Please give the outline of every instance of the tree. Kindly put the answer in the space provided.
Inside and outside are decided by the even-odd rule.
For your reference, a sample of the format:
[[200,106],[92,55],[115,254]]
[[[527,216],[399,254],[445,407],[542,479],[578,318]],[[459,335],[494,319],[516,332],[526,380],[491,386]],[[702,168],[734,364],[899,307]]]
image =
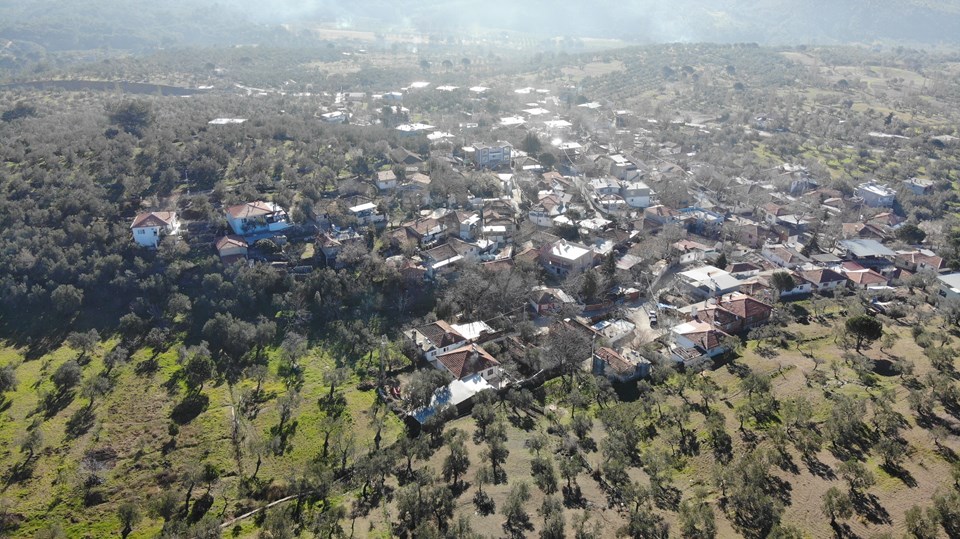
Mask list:
[[546,496],[543,501],[541,507],[538,511],[543,518],[544,522],[540,534],[540,539],[565,539],[565,520],[563,514],[563,507],[560,501],[556,498],[552,496]]
[[132,531],[135,526],[139,523],[142,518],[139,508],[133,503],[128,501],[123,503],[119,506],[117,511],[118,517],[122,526],[121,531],[121,536],[126,539]]
[[533,131],[528,131],[521,144],[521,149],[529,155],[536,156],[541,150],[542,146],[538,136]]
[[31,460],[43,445],[43,432],[38,428],[30,428],[20,440],[19,446],[21,453],[27,453],[27,463]]
[[449,452],[443,463],[442,473],[445,480],[450,481],[453,486],[457,486],[464,474],[468,471],[470,464],[470,460],[464,442],[464,433],[458,430],[454,430],[447,433]]
[[118,345],[105,355],[103,359],[107,374],[109,374],[116,366],[121,365],[127,362],[129,358],[129,353],[127,349],[122,346]]
[[548,495],[553,494],[558,489],[556,472],[552,461],[549,457],[537,455],[531,462],[532,474],[534,482],[541,491]]
[[80,383],[82,376],[82,372],[79,363],[75,360],[69,360],[61,364],[59,368],[50,376],[58,392],[62,394],[73,389],[76,385]]
[[685,500],[681,503],[679,511],[679,523],[681,535],[685,538],[696,539],[713,539],[717,533],[714,511],[705,498],[706,493],[700,492],[693,498]]
[[96,347],[100,339],[99,333],[94,329],[84,332],[71,332],[67,337],[66,342],[69,347],[80,352],[76,361],[82,361],[88,353],[92,352]]
[[914,223],[906,223],[899,227],[896,231],[895,235],[899,240],[909,244],[919,244],[923,242],[927,234]]
[[111,389],[111,382],[105,375],[96,375],[86,379],[83,383],[81,390],[81,394],[88,399],[87,409],[92,408],[96,398],[106,394]]
[[909,534],[916,539],[937,539],[939,530],[938,528],[939,518],[935,508],[927,508],[926,512],[918,506],[915,505],[907,510],[905,514],[906,527]]
[[195,393],[200,393],[203,389],[205,383],[214,376],[216,369],[212,359],[204,343],[199,346],[193,347],[187,352],[188,358],[183,368],[183,376],[189,390]]
[[139,137],[143,135],[143,130],[147,128],[154,120],[154,113],[151,105],[147,100],[138,99],[120,102],[108,108],[108,114],[110,122],[117,125],[125,131]]
[[524,537],[528,529],[532,528],[529,515],[524,506],[531,496],[526,482],[520,481],[512,487],[504,503],[501,513],[505,519],[503,526],[504,531],[510,536],[520,538]]
[[862,345],[866,342],[871,342],[880,338],[883,333],[883,328],[881,323],[873,317],[868,315],[858,315],[847,319],[845,323],[846,331],[851,334],[856,338],[856,351],[860,352]]
[[65,285],[60,285],[51,292],[51,300],[56,311],[63,316],[68,317],[74,315],[80,309],[84,296],[83,291],[71,285],[67,284]]
[[832,526],[835,526],[837,519],[847,519],[852,516],[853,506],[847,493],[832,485],[823,495],[821,508],[825,516],[829,518]]
[[777,290],[779,294],[792,290],[797,286],[794,279],[790,273],[783,271],[777,271],[772,274],[770,284]]
[[838,467],[838,472],[847,482],[852,493],[858,493],[873,485],[875,481],[873,473],[862,463],[856,460],[851,459],[841,463]]
[[0,368],[0,394],[17,389],[16,388],[18,383],[15,369],[13,365],[8,364]]

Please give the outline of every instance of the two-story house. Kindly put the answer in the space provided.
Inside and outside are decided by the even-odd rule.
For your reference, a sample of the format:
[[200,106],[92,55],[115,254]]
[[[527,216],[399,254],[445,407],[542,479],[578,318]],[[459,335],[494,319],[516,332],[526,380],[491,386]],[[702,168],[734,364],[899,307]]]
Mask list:
[[272,202],[256,201],[228,207],[225,211],[227,222],[235,234],[243,236],[259,235],[259,234],[280,232],[292,226],[289,221],[286,211],[278,205]]
[[169,212],[159,211],[155,212],[141,213],[136,216],[131,226],[133,238],[138,245],[153,248],[157,247],[162,237],[168,235],[179,235],[180,223],[175,212]]

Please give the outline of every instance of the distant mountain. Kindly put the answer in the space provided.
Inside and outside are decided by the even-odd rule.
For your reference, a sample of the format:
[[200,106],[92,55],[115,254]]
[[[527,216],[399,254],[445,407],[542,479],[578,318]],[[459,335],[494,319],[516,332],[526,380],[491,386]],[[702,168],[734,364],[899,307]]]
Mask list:
[[510,30],[547,36],[605,36],[645,42],[701,41],[712,42],[755,42],[767,44],[819,44],[884,41],[960,43],[960,2],[949,0],[601,0],[580,1],[548,0],[489,0],[482,2],[459,0],[229,0],[222,3],[210,0],[20,0],[0,3],[0,38],[34,42],[52,50],[105,48],[138,49],[187,45],[288,42],[295,38],[281,30],[278,24],[311,21],[325,21],[372,30],[401,28],[449,34],[478,28]]
[[777,44],[865,42],[878,40],[932,43],[960,41],[960,3],[948,0],[627,0],[558,1],[550,0],[490,0],[481,3],[458,0],[423,2],[412,0],[358,0],[350,3],[322,0],[291,14],[348,22],[373,18],[386,25],[407,24],[429,31],[477,26],[552,35],[607,36],[655,42],[691,41],[750,42]]

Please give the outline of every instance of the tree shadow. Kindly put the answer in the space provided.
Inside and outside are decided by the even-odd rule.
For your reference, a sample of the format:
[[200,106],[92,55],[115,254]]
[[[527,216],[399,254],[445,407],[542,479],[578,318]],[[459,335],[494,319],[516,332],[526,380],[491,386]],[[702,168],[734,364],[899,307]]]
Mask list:
[[35,459],[27,459],[22,462],[16,464],[10,467],[6,474],[4,489],[5,490],[11,485],[24,482],[32,478],[35,467]]
[[791,505],[792,501],[792,484],[776,476],[772,476],[768,477],[768,486],[765,488],[785,506]]
[[564,506],[568,508],[581,508],[586,506],[586,500],[579,485],[574,484],[570,486],[564,485],[562,488],[562,493]]
[[295,433],[298,426],[298,420],[294,420],[284,425],[275,425],[270,428],[271,435],[277,439],[279,442],[274,454],[280,455],[292,451],[292,446],[289,442],[289,440]]
[[915,488],[919,485],[913,475],[906,469],[901,466],[883,463],[880,467],[888,474],[902,481],[908,488]]
[[55,416],[61,411],[71,404],[74,400],[75,392],[70,389],[65,391],[59,391],[50,393],[45,396],[42,402],[42,408],[45,419],[49,419]]
[[836,538],[841,539],[860,539],[860,536],[854,532],[849,525],[845,523],[834,522],[830,524]]
[[65,432],[68,439],[75,439],[86,433],[93,426],[96,417],[92,408],[88,406],[84,406],[76,411],[67,421],[65,427]]
[[851,493],[851,499],[855,512],[875,524],[889,524],[892,522],[888,511],[879,503],[879,499],[875,495],[868,493],[855,491]]
[[802,461],[807,467],[811,474],[824,479],[831,480],[835,480],[837,477],[832,468],[818,459],[815,454],[807,455],[802,457]]
[[134,368],[135,373],[139,376],[151,376],[159,370],[159,362],[155,356],[137,363]]
[[178,424],[182,425],[188,423],[207,410],[209,403],[209,397],[201,393],[192,393],[188,395],[179,403],[174,407],[171,413],[171,419]]
[[677,488],[671,485],[667,485],[655,489],[654,496],[656,506],[661,509],[673,511],[677,511],[679,507],[682,496],[682,492]]
[[479,491],[474,495],[473,502],[477,513],[482,516],[486,516],[494,513],[496,509],[496,504],[492,497],[486,492]]
[[526,415],[522,416],[513,414],[508,414],[507,419],[514,427],[527,432],[532,431],[535,427],[535,420],[530,416]]

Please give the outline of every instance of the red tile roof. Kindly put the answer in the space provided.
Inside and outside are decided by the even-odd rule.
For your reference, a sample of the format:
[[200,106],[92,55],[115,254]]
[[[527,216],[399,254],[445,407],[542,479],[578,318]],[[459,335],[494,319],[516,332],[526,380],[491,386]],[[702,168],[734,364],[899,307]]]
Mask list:
[[817,285],[825,283],[846,281],[845,277],[839,273],[830,269],[817,269],[819,270],[801,271],[800,276],[805,280]]
[[176,212],[170,212],[162,211],[160,212],[151,212],[138,214],[132,223],[131,228],[154,227],[158,227],[167,226],[176,219]]
[[728,299],[721,299],[719,305],[725,309],[742,318],[747,319],[753,318],[759,316],[769,316],[773,309],[773,307],[762,302],[747,295],[740,294]]
[[437,360],[448,369],[455,378],[461,379],[500,365],[498,361],[482,348],[474,344],[471,344],[441,355],[437,356]]
[[226,208],[226,213],[235,219],[246,218],[259,217],[272,214],[276,211],[272,204],[262,201],[257,201],[233,206]]
[[423,335],[436,347],[441,348],[460,342],[466,341],[466,339],[450,326],[447,322],[441,320],[417,329],[417,331]]
[[622,375],[629,375],[634,373],[635,369],[634,365],[627,360],[613,349],[606,347],[601,347],[594,353],[598,358],[609,366],[616,373]]
[[239,247],[248,248],[248,243],[240,236],[232,235],[228,235],[219,239],[216,243],[216,247],[218,251],[222,250],[228,247]]

